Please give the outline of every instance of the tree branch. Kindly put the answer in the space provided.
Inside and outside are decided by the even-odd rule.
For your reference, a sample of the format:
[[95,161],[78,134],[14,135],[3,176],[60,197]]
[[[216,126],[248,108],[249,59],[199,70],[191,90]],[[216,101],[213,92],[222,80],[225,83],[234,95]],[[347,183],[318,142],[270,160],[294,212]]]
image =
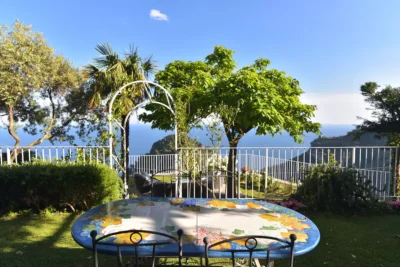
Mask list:
[[52,136],[48,134],[52,129],[55,121],[56,119],[56,115],[55,106],[52,94],[50,89],[47,90],[47,91],[49,99],[51,103],[51,111],[52,113],[51,120],[48,126],[42,136],[38,139],[30,143],[27,147],[28,148],[35,146],[42,143],[45,140],[49,139]]
[[13,105],[9,105],[9,110],[8,114],[9,118],[8,131],[11,136],[15,139],[14,149],[11,156],[11,162],[13,162],[18,154],[18,148],[20,144],[20,139],[14,129],[14,107]]

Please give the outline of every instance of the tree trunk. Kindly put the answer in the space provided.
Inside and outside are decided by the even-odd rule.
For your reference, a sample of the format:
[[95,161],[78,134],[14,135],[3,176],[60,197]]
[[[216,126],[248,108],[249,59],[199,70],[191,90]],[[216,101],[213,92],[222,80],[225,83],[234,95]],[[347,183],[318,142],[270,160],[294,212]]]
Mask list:
[[126,171],[125,176],[126,174],[126,181],[128,185],[129,183],[129,173],[130,168],[129,163],[129,151],[130,143],[129,139],[130,135],[130,128],[129,119],[131,118],[128,118],[127,121],[125,128],[125,132],[126,136],[125,141],[126,139],[126,148],[127,148],[125,152]]
[[16,133],[14,127],[14,110],[12,105],[10,105],[9,108],[9,113],[8,111],[9,121],[8,130],[9,134],[13,137],[15,141],[14,148],[11,155],[11,163],[13,163],[18,155],[18,150],[20,143],[20,139]]
[[233,198],[237,196],[237,185],[233,182],[235,181],[236,169],[236,160],[237,150],[238,140],[232,140],[234,141],[229,141],[230,146],[228,162],[227,173],[227,186],[228,188],[227,193],[227,197],[229,198]]
[[390,164],[392,167],[391,174],[391,188],[388,189],[389,195],[395,196],[400,194],[400,155],[397,153],[400,152],[396,147],[391,153],[391,160]]
[[[129,123],[129,119],[125,114],[121,119],[121,124],[124,128],[123,130],[121,127],[121,136],[122,140],[121,145],[121,165],[124,169],[123,175],[122,179],[127,182],[126,183],[128,186],[129,178],[129,136],[130,130]],[[125,124],[125,119],[127,123]]]

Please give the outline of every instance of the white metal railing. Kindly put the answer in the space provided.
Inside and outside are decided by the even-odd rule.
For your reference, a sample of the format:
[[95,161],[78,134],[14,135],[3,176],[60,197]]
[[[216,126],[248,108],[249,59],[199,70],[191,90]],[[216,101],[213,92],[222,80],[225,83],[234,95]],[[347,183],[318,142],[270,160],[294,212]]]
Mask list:
[[[230,148],[180,148],[178,154],[154,155],[129,155],[129,166],[131,173],[144,172],[167,176],[176,176],[176,172],[184,173],[190,173],[190,177],[195,177],[201,184],[199,193],[195,187],[186,187],[187,192],[180,188],[180,194],[184,193],[188,196],[197,197],[211,197],[210,193],[217,197],[227,197],[227,177],[233,173],[235,177],[234,184],[238,191],[237,197],[256,198],[264,198],[266,190],[271,190],[271,184],[267,181],[280,185],[285,184],[295,189],[304,179],[304,172],[312,166],[335,160],[342,168],[352,167],[360,173],[365,181],[370,181],[378,189],[377,194],[381,199],[398,195],[396,181],[399,159],[399,147],[382,146],[384,147],[242,147],[234,149]],[[38,159],[48,161],[89,162],[93,161],[107,163],[109,162],[109,148],[105,146],[38,146],[29,148],[19,147],[17,156],[13,155],[14,147],[2,146],[0,150],[0,165],[28,162]],[[236,154],[236,161],[231,163],[228,170],[228,156],[233,150]],[[178,161],[178,170],[174,167]],[[182,179],[182,183],[190,183]]]
[[100,162],[107,163],[109,155],[109,148],[105,146],[49,146],[21,147],[16,148],[7,146],[0,146],[0,153],[1,154],[0,161],[0,165],[9,164],[31,162],[35,160],[51,161],[55,162],[59,161],[74,162]]
[[129,165],[131,169],[134,173],[143,171],[143,172],[156,174],[163,175],[172,173],[175,169],[175,160],[177,156],[176,154],[163,154],[159,155],[129,155]]
[[[312,166],[330,162],[334,160],[342,168],[352,167],[360,173],[364,181],[370,181],[377,189],[376,193],[379,197],[384,198],[397,195],[395,173],[397,175],[398,147],[384,146],[380,147],[256,147],[224,148],[179,148],[179,154],[157,155],[130,155],[130,166],[134,172],[143,171],[149,173],[154,173],[167,175],[173,173],[175,157],[178,157],[179,171],[190,172],[192,177],[206,179],[211,181],[208,187],[220,197],[226,197],[227,189],[227,179],[223,178],[229,172],[235,174],[235,186],[238,191],[237,197],[257,198],[264,197],[266,187],[268,191],[268,179],[271,181],[289,184],[295,189],[304,178],[304,172]],[[234,150],[236,154],[236,161],[230,165],[232,169],[228,169],[228,155]],[[217,175],[221,178],[216,179]]]

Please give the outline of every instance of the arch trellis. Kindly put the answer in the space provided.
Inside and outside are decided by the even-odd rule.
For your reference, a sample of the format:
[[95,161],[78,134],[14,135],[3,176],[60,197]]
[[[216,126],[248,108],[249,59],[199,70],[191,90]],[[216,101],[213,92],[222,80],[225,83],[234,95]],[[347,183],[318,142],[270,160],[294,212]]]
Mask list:
[[[163,87],[157,83],[145,80],[138,80],[136,81],[130,82],[124,85],[117,90],[112,97],[109,106],[108,120],[109,122],[109,143],[110,163],[110,167],[113,168],[113,164],[114,156],[116,162],[121,168],[123,172],[125,197],[128,197],[127,191],[128,187],[127,182],[127,164],[125,155],[123,155],[123,167],[119,162],[117,157],[113,153],[113,122],[116,122],[119,127],[125,132],[125,125],[129,122],[130,116],[133,112],[149,104],[157,104],[163,106],[169,110],[174,117],[175,148],[177,152],[178,144],[177,121],[175,109],[175,103],[172,97],[168,91]],[[144,99],[146,100],[137,105],[128,113],[126,118],[122,125],[113,117],[112,112],[113,104],[118,95],[120,95],[123,91],[125,89],[135,84],[144,84],[141,90],[145,96]],[[165,95],[167,102],[167,104],[162,103],[153,99],[155,92],[157,88],[161,90]],[[127,150],[126,143],[126,134],[124,134],[124,141],[123,143],[125,154]],[[154,90],[150,90],[147,85],[154,85]],[[175,169],[178,169],[177,163],[177,159],[175,156]]]

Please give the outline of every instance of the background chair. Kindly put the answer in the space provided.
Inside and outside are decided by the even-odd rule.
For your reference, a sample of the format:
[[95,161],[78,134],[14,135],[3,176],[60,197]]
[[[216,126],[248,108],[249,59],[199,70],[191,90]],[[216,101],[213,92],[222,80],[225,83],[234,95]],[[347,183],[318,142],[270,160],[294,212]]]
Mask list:
[[[135,261],[133,266],[139,267],[138,259],[139,255],[138,251],[138,247],[151,246],[152,248],[152,266],[155,267],[155,257],[156,247],[162,245],[173,244],[177,244],[177,248],[178,264],[180,267],[182,264],[182,240],[183,230],[179,229],[177,232],[178,238],[164,233],[144,230],[131,230],[121,231],[102,236],[96,239],[97,235],[97,231],[95,230],[91,231],[90,235],[92,239],[92,243],[94,263],[94,267],[98,267],[97,249],[99,245],[103,246],[112,246],[117,248],[117,254],[119,267],[123,267],[123,263],[121,251],[121,247],[133,246],[135,250],[134,257]],[[120,244],[107,240],[107,238],[112,237],[125,234],[123,235],[127,234],[131,243],[126,243]],[[145,233],[161,237],[165,237],[168,239],[162,240],[147,240],[144,242],[142,234]]]
[[134,181],[136,190],[143,196],[158,197],[177,197],[178,193],[176,190],[177,186],[178,179],[182,180],[181,181],[182,189],[182,197],[186,198],[191,197],[204,198],[208,197],[210,198],[215,197],[213,193],[208,189],[206,184],[200,182],[192,178],[192,175],[189,171],[188,173],[179,171],[173,169],[161,170],[160,173],[164,173],[169,172],[170,174],[166,175],[164,174],[162,175],[171,182],[164,182],[155,178],[159,174],[153,173],[149,175],[145,173],[135,173],[133,176]]
[[[205,257],[206,267],[210,266],[209,265],[209,251],[226,252],[230,252],[231,254],[232,266],[235,267],[235,253],[249,253],[249,266],[252,267],[253,252],[266,252],[266,266],[269,266],[270,262],[270,252],[274,250],[289,249],[290,251],[290,267],[293,267],[294,253],[294,248],[295,240],[297,239],[295,234],[290,234],[290,241],[288,240],[267,236],[255,235],[251,235],[243,236],[227,239],[211,244],[209,244],[209,240],[206,236],[203,241],[205,244]],[[257,248],[258,244],[259,244],[258,240],[273,240],[278,242],[271,244],[264,248]]]

